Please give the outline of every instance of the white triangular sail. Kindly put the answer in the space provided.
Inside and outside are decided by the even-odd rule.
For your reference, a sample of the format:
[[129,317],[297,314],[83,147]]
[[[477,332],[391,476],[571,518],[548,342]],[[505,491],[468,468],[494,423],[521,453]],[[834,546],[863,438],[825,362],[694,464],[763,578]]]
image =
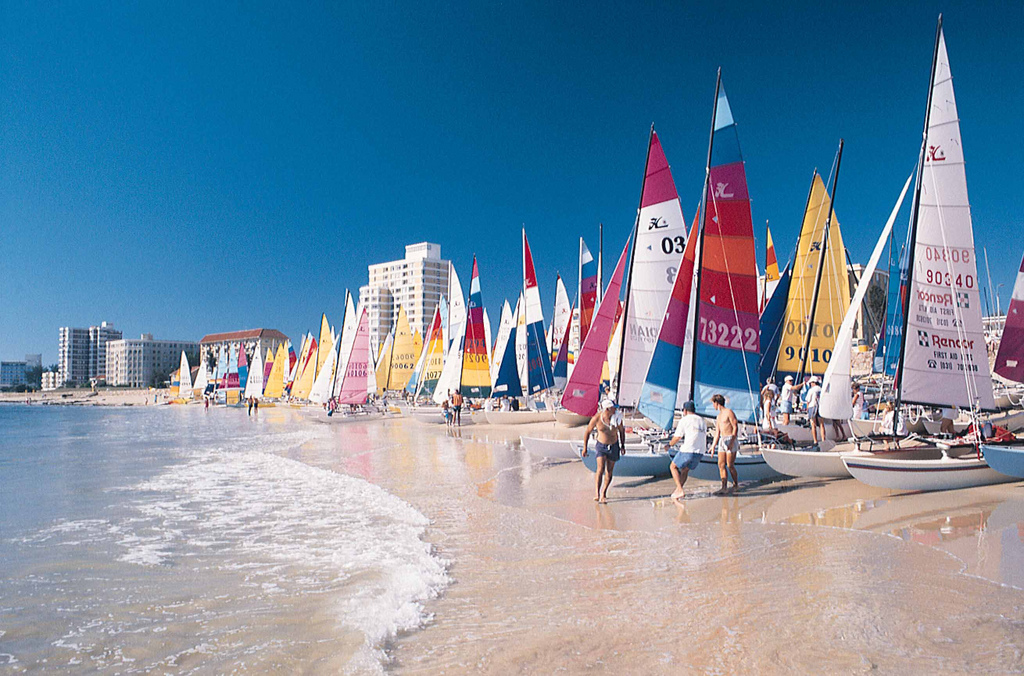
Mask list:
[[450,392],[459,391],[463,359],[463,347],[465,335],[456,338],[449,349],[439,378],[432,396],[433,401],[438,404],[443,403],[448,397]]
[[455,341],[464,337],[467,314],[465,296],[458,276],[454,266],[450,262],[449,267],[448,318],[447,322],[448,332],[446,340],[449,346]]
[[205,391],[209,382],[209,375],[208,371],[209,367],[207,361],[205,352],[203,352],[201,358],[200,364],[194,385],[193,386],[193,391],[198,392],[201,396]]
[[924,162],[920,172],[913,268],[911,272],[900,390],[900,400],[909,403],[942,406],[995,408],[983,324],[972,226],[959,121],[944,36],[939,30],[924,150]]
[[264,386],[264,360],[259,348],[257,345],[254,354],[253,361],[250,367],[243,396],[247,399],[251,397],[256,398],[262,397]]
[[352,295],[346,289],[346,297],[345,312],[343,320],[335,372],[334,383],[332,387],[332,396],[337,396],[340,391],[347,369],[347,364],[358,327],[361,305],[357,308],[353,307]]
[[332,387],[336,381],[336,369],[339,344],[334,342],[316,377],[308,397],[311,402],[318,404],[322,404],[328,401],[332,395]]
[[561,346],[566,338],[571,318],[572,310],[565,285],[559,275],[556,284],[555,302],[549,334],[549,349],[552,365],[556,360]]
[[179,375],[179,398],[186,399],[191,399],[193,390],[191,379],[191,372],[187,357],[184,351],[182,351],[180,360]]
[[836,336],[835,347],[824,375],[819,407],[822,417],[837,420],[848,420],[853,414],[851,394],[851,364],[853,332],[858,316],[858,311],[867,293],[880,258],[885,250],[892,227],[901,207],[913,176],[909,176],[881,233],[867,265],[861,276],[861,280]]
[[491,366],[491,378],[492,392],[497,377],[507,344],[514,328],[512,312],[507,299],[503,303],[496,341],[493,346]]
[[528,390],[528,360],[527,327],[522,294],[521,294],[517,303],[515,310],[516,323],[514,335],[515,339],[515,352],[522,391],[527,394]]

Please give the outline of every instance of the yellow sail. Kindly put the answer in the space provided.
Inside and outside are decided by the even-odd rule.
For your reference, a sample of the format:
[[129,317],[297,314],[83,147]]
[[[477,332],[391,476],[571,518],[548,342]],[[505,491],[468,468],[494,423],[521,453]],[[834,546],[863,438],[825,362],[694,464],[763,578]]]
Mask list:
[[331,328],[325,313],[322,316],[315,370],[313,377],[315,381],[316,374],[318,375],[323,364],[333,347],[333,342]]
[[307,347],[307,353],[301,357],[300,374],[297,378],[295,384],[292,389],[291,396],[297,399],[308,399],[311,388],[314,381],[317,353],[317,341],[311,338]]
[[766,227],[767,238],[766,253],[766,261],[765,276],[766,282],[776,282],[780,280],[780,274],[770,229]]
[[392,361],[392,349],[394,334],[390,332],[381,347],[380,354],[376,368],[375,373],[377,389],[377,394],[383,394],[387,387],[389,381]]
[[386,385],[386,389],[393,390],[400,390],[405,388],[414,370],[422,345],[422,340],[412,332],[404,306],[400,306],[393,342],[391,348],[390,368]]
[[[789,293],[777,366],[777,376],[791,375],[796,376],[800,371],[818,268],[825,225],[831,208],[831,201],[821,177],[815,171],[794,261],[792,279]],[[837,216],[833,213],[828,239],[806,362],[805,375],[823,375],[834,350],[836,334],[850,303],[850,291],[844,244]]]
[[263,394],[264,398],[279,398],[283,396],[285,381],[287,377],[288,353],[283,342],[278,345],[277,351],[273,359],[273,364]]

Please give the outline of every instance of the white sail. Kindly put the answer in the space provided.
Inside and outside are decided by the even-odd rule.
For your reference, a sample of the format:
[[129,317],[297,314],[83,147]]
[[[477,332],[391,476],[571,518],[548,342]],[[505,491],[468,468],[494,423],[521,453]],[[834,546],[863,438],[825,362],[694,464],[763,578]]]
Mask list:
[[569,333],[569,353],[570,357],[567,371],[570,378],[575,365],[575,362],[579,355],[581,346],[580,341],[580,307],[573,308]]
[[447,354],[438,380],[432,398],[435,403],[440,404],[448,398],[450,392],[458,391],[460,389],[461,373],[463,361],[463,347],[465,335],[456,338],[449,349]]
[[205,352],[202,352],[201,360],[195,382],[193,385],[193,391],[197,391],[201,396],[207,387],[209,380],[209,375],[208,371],[209,367],[206,358]]
[[336,396],[340,393],[347,367],[358,326],[362,305],[358,309],[353,306],[352,296],[346,289],[346,297],[345,312],[343,320],[337,359],[337,367],[331,396]]
[[619,365],[617,401],[620,406],[636,407],[658,339],[661,326],[686,244],[687,229],[669,166],[657,135],[652,132],[632,259],[625,303],[626,315],[623,319],[621,361]]
[[467,314],[465,296],[458,276],[454,266],[450,262],[449,266],[448,323],[448,333],[445,339],[448,347],[457,340],[464,337]]
[[491,365],[491,385],[493,391],[495,383],[506,348],[514,327],[512,311],[507,300],[502,304],[502,308],[497,337],[496,341],[493,346]]
[[972,223],[968,198],[961,134],[944,36],[940,33],[937,44],[930,108],[924,146],[924,162],[919,179],[919,198],[914,249],[914,264],[911,273],[901,380],[901,400],[910,403],[944,406],[995,408],[983,326]]
[[258,398],[262,396],[264,388],[264,359],[257,344],[254,354],[253,361],[249,368],[246,384],[243,395],[243,397],[247,399],[251,397]]
[[515,351],[522,392],[525,393],[529,392],[528,385],[528,351],[526,318],[524,308],[523,297],[521,293],[515,311],[516,320],[515,333]]
[[564,283],[559,275],[556,283],[555,304],[549,334],[550,338],[548,348],[551,355],[552,365],[555,361],[559,350],[566,337],[571,318],[572,310]]
[[312,386],[308,397],[311,402],[318,404],[322,404],[328,401],[332,395],[332,389],[335,382],[337,360],[340,343],[334,342],[319,372],[316,377]]
[[907,180],[891,213],[881,233],[867,265],[861,275],[861,280],[836,336],[835,347],[824,375],[819,407],[822,417],[837,420],[848,420],[853,414],[851,392],[851,359],[853,332],[859,309],[866,295],[880,258],[885,250],[891,231],[913,177],[912,174]]
[[186,354],[182,350],[179,371],[179,398],[186,399],[191,399],[193,391],[190,368]]
[[493,355],[491,351],[493,347],[492,340],[492,329],[490,320],[486,308],[483,310],[483,319],[485,338],[485,347],[488,357],[488,363],[490,363],[493,357]]

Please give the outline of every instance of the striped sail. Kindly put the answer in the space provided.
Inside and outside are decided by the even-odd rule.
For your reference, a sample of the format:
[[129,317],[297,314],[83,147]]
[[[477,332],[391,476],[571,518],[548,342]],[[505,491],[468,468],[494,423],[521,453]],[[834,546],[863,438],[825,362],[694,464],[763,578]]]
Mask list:
[[347,367],[346,362],[351,351],[358,325],[359,314],[353,304],[352,294],[346,289],[345,308],[335,370],[335,375],[331,390],[331,395],[336,397],[340,390]]
[[760,350],[757,296],[757,274],[750,206],[744,167],[735,124],[726,94],[723,87],[718,96],[712,137],[707,190],[705,196],[699,283],[700,292],[696,320],[697,344],[695,349],[694,396],[697,413],[706,416],[716,416],[710,400],[714,394],[722,394],[740,421],[755,422],[759,389],[757,381]]
[[311,335],[309,334],[304,334],[299,351],[295,352],[293,346],[289,343],[289,367],[288,374],[285,381],[285,388],[286,394],[290,395],[300,374],[300,371],[305,362],[304,356],[306,355]]
[[368,377],[371,372],[370,363],[369,320],[366,309],[362,308],[350,350],[344,361],[346,368],[337,398],[338,404],[361,404],[367,401]]
[[554,386],[550,356],[545,347],[543,314],[538,284],[530,247],[524,229],[523,234],[524,307],[527,348],[527,395],[535,395]]
[[[408,393],[415,396],[421,385],[423,376],[423,372],[429,345],[430,336],[432,332],[433,321],[427,325],[423,340],[421,342],[415,366],[404,389]],[[440,325],[437,313],[437,306],[435,306],[435,311],[433,316],[438,322],[439,329]]]
[[263,372],[262,385],[264,389],[269,381],[269,376],[273,367],[274,359],[274,352],[269,346],[266,353],[266,356],[263,361],[264,365]]
[[579,283],[578,296],[580,300],[579,333],[579,339],[581,344],[592,322],[597,303],[598,287],[598,265],[581,236],[579,244],[579,270],[578,275]]
[[219,389],[223,389],[227,387],[226,378],[228,367],[228,354],[226,345],[221,345],[219,351],[216,366],[215,374],[216,388]]
[[238,385],[243,391],[247,384],[249,367],[248,362],[247,355],[245,351],[244,345],[240,343],[238,349]]
[[[653,422],[666,430],[671,429],[675,410],[689,395],[690,384],[688,376],[682,377],[681,370],[690,371],[691,363],[683,364],[684,346],[688,341],[692,341],[693,317],[691,310],[691,299],[693,295],[697,237],[690,237],[682,257],[648,371],[639,396],[638,410]],[[680,397],[680,383],[681,379],[685,386]]]
[[[902,300],[909,286],[908,260],[909,244],[904,244],[897,253],[894,240],[890,245],[889,275],[887,291],[887,307],[884,321],[873,362],[873,372],[895,376],[899,360],[900,346],[902,342],[902,333],[903,313]],[[910,233],[908,229],[907,240]]]
[[505,351],[514,327],[514,318],[507,299],[503,302],[497,336],[492,350],[491,373],[491,386],[493,391],[495,386],[495,382],[503,360]]
[[865,298],[870,287],[870,283],[889,238],[890,233],[913,177],[912,174],[906,181],[895,205],[881,233],[867,265],[864,270],[860,282],[846,314],[837,333],[835,349],[823,379],[819,403],[819,411],[823,417],[838,420],[845,420],[851,418],[853,414],[851,395],[852,345],[854,326],[857,321],[859,309]]
[[[492,386],[492,396],[522,396],[523,392],[518,365],[516,336],[521,333],[518,329],[521,311],[521,303],[517,303],[515,311],[508,314],[507,333],[503,336],[500,328],[495,351],[501,358],[496,358],[495,375]],[[503,309],[503,319],[509,306],[506,300]]]
[[924,150],[924,163],[919,175],[915,236],[904,341],[904,353],[900,379],[900,399],[906,403],[971,408],[994,409],[994,400],[982,316],[973,234],[959,121],[944,37],[940,29],[937,39],[936,56]]
[[591,416],[596,413],[601,391],[601,379],[616,314],[618,310],[622,279],[628,255],[630,242],[628,239],[599,306],[568,381],[561,400],[562,407],[580,415]]
[[493,339],[491,323],[487,310],[484,307],[483,316],[483,321],[485,337],[485,348],[489,358],[489,362],[493,362],[493,346],[492,339]]
[[468,316],[463,346],[461,374],[459,384],[462,395],[466,397],[485,398],[490,397],[490,366],[486,333],[483,318],[484,312],[477,260],[474,255],[468,309]]
[[225,376],[225,389],[238,389],[239,385],[239,361],[238,346],[235,344],[231,344],[228,351],[229,357],[228,356],[227,370]]
[[251,397],[260,398],[263,394],[264,370],[263,357],[257,344],[254,354],[252,365],[249,372],[243,395],[247,399]]
[[780,272],[770,228],[766,224],[766,251],[764,285],[760,303],[762,313],[769,300],[773,295],[781,279]]
[[635,244],[627,281],[626,316],[623,324],[621,357],[619,366],[617,400],[620,406],[635,407],[658,339],[659,330],[667,307],[686,242],[687,230],[680,203],[669,165],[656,132],[652,129],[643,185],[642,196],[635,234]]
[[308,399],[314,380],[318,350],[318,343],[317,339],[311,337],[306,348],[306,353],[302,361],[298,377],[291,391],[291,397],[298,399]]
[[1013,290],[1008,310],[1006,314],[1005,323],[995,362],[995,373],[1002,377],[1015,382],[1024,383],[1024,258],[1022,260]]
[[797,377],[800,372],[818,269],[822,246],[825,245],[824,263],[813,316],[814,320],[804,374],[823,375],[835,347],[836,334],[850,303],[849,278],[843,240],[837,215],[833,212],[826,245],[823,239],[832,203],[821,177],[815,170],[807,203],[794,261],[776,373],[781,377],[788,375]]
[[435,309],[434,315],[427,333],[427,340],[424,345],[422,372],[415,392],[416,396],[432,396],[442,370],[444,355],[444,341],[442,327],[442,317],[440,303]]

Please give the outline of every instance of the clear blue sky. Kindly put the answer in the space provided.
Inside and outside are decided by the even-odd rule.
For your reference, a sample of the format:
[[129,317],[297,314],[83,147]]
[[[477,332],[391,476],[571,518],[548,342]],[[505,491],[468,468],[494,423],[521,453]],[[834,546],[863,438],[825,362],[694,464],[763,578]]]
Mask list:
[[45,363],[56,361],[57,327],[111,321],[130,335],[196,339],[209,332],[261,326],[279,328],[293,337],[315,326],[322,311],[339,324],[345,289],[366,283],[366,264],[401,257],[404,243],[437,241],[468,284],[472,254],[479,254],[484,300],[495,323],[502,298],[515,296],[521,281],[519,230],[526,223],[549,315],[556,269],[574,285],[576,240],[582,233],[596,247],[597,223],[605,222],[606,257],[613,258],[633,225],[650,123],[654,120],[669,158],[688,220],[692,222],[702,183],[716,67],[720,66],[739,127],[757,230],[770,218],[780,259],[789,257],[813,169],[829,167],[840,135],[847,141],[836,205],[853,258],[864,261],[918,153],[936,17],[942,10],[962,124],[977,244],[988,247],[995,283],[1003,283],[1004,307],[1023,248],[1024,165],[1018,160],[1024,76],[1024,4],[851,3],[748,7],[743,3],[472,3],[437,6],[433,3],[275,3],[47,3],[0,1],[0,358],[42,351]]

